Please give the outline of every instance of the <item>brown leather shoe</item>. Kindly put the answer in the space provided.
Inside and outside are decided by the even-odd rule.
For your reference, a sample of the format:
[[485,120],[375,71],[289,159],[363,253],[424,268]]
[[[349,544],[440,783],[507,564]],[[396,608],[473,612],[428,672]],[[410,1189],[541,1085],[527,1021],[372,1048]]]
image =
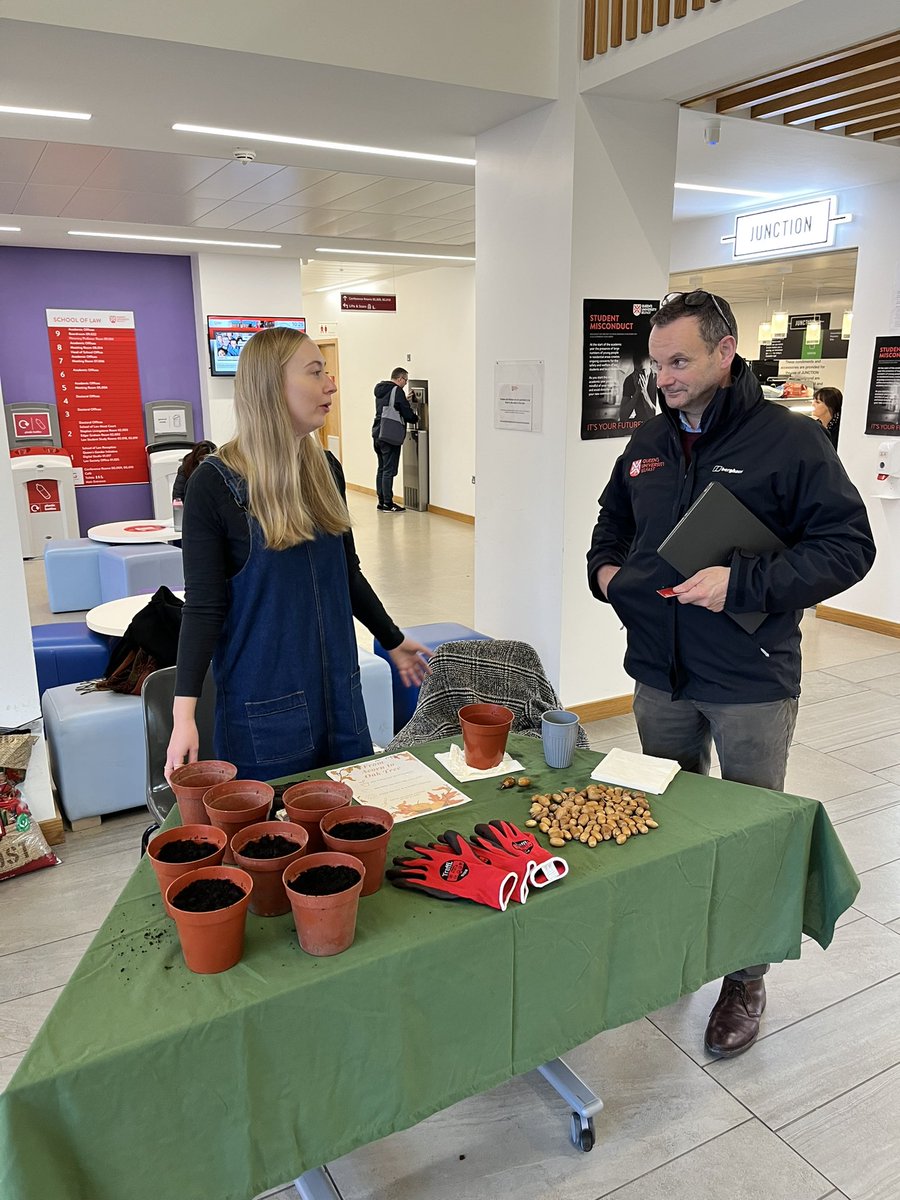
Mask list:
[[758,1036],[761,1016],[766,1006],[766,992],[764,978],[741,981],[726,977],[723,981],[719,997],[710,1015],[705,1034],[705,1048],[709,1053],[718,1057],[730,1057],[740,1054],[751,1047]]

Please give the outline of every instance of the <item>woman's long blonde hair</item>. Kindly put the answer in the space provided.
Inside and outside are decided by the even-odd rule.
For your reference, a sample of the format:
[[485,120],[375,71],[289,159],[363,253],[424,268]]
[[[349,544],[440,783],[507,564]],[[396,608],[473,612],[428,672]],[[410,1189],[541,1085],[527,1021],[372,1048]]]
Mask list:
[[323,449],[315,434],[298,437],[293,427],[284,395],[284,366],[309,336],[292,328],[274,327],[257,332],[241,350],[235,380],[234,406],[236,425],[235,437],[219,448],[218,457],[247,481],[249,512],[259,521],[268,549],[282,550],[314,538],[318,530],[330,534],[342,534],[351,528],[348,510],[336,484]]

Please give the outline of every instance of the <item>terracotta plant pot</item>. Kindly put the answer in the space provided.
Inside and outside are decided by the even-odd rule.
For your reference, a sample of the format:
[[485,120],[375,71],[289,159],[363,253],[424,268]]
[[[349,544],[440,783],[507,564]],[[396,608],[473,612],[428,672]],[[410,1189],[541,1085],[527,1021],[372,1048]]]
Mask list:
[[[329,956],[344,952],[352,943],[355,936],[358,902],[365,878],[365,867],[358,858],[342,853],[324,852],[301,857],[286,868],[283,878],[292,911],[300,945],[307,953],[317,956]],[[336,866],[349,867],[360,873],[360,879],[343,891],[329,895],[306,895],[294,891],[287,885],[303,872],[319,866]]]
[[333,809],[349,805],[352,799],[352,790],[348,785],[329,780],[312,780],[292,785],[283,793],[283,804],[289,820],[304,827],[309,835],[307,854],[322,852],[324,848],[319,822],[325,813]]
[[[393,826],[393,817],[388,811],[373,806],[356,805],[330,811],[320,820],[320,828],[326,847],[335,852],[348,854],[360,860],[365,868],[365,879],[361,895],[368,896],[379,890],[383,881],[388,844]],[[372,822],[384,827],[384,833],[368,839],[347,838],[338,834],[339,826],[349,822]]]
[[[175,921],[186,965],[194,973],[218,973],[229,969],[242,959],[246,916],[252,892],[253,882],[248,874],[236,868],[221,865],[202,868],[186,874],[168,885],[165,895],[166,907]],[[227,907],[206,912],[189,912],[176,908],[174,902],[182,891],[192,883],[203,879],[224,879],[236,884],[244,893],[243,897]]]
[[[221,865],[228,840],[226,833],[208,824],[178,826],[156,835],[148,844],[147,854],[164,898],[169,884],[185,874],[202,867]],[[183,862],[167,862],[159,859],[159,851],[169,843],[187,841],[198,843],[212,843],[216,848],[214,852],[201,858]]]
[[[251,913],[264,917],[278,916],[290,912],[290,904],[282,877],[287,866],[306,852],[308,836],[304,828],[293,823],[277,821],[266,821],[244,827],[232,836],[231,848],[236,866],[245,871],[253,879],[253,889],[249,908]],[[241,852],[247,844],[267,836],[272,837],[280,836],[294,843],[295,847],[293,851],[279,857],[267,858],[250,857]]]
[[465,762],[472,768],[484,770],[497,766],[503,758],[510,729],[514,720],[514,713],[507,707],[496,704],[471,704],[460,709],[458,714],[462,731]]
[[235,779],[238,767],[230,763],[217,760],[206,760],[183,765],[174,771],[170,779],[170,785],[178,803],[182,824],[210,824],[209,819],[203,804],[203,797],[212,786]]
[[[246,826],[267,820],[274,796],[273,786],[260,781],[246,780],[233,780],[215,786],[206,793],[204,804],[212,825],[225,831],[229,839],[237,832]],[[234,862],[229,843],[225,850],[224,863],[230,865]]]

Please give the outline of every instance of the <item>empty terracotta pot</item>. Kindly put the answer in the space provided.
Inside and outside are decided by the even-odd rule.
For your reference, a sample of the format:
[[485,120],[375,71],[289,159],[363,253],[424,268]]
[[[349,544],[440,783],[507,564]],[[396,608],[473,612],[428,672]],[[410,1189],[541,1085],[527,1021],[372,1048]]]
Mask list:
[[[288,866],[283,875],[283,881],[291,907],[300,944],[304,951],[315,956],[331,956],[346,950],[354,941],[359,898],[365,880],[365,867],[357,857],[341,853],[324,852],[303,856]],[[338,866],[349,867],[359,873],[359,879],[343,891],[327,895],[307,895],[293,891],[287,885],[304,872],[319,866]]]
[[[267,917],[281,915],[290,911],[290,904],[282,877],[287,866],[306,852],[308,835],[303,827],[289,822],[265,821],[244,827],[234,834],[231,840],[231,848],[236,866],[248,873],[253,881],[253,890],[250,901],[250,912],[258,916]],[[284,855],[270,858],[252,857],[241,853],[245,846],[266,836],[283,838],[294,843],[296,849]]]
[[[148,843],[147,854],[163,897],[169,884],[187,873],[205,866],[215,866],[221,864],[228,840],[227,833],[208,824],[196,825],[178,826],[158,834]],[[168,862],[160,860],[158,856],[161,849],[169,843],[187,841],[198,843],[212,843],[216,851],[201,858],[183,862]]]
[[[228,969],[240,961],[243,952],[246,917],[253,885],[250,875],[236,868],[222,865],[202,868],[188,873],[169,884],[164,897],[167,909],[175,921],[186,965],[194,973],[219,973]],[[193,882],[202,879],[226,879],[237,885],[244,893],[243,897],[227,907],[205,912],[190,912],[179,909],[173,903],[181,892]]]
[[[393,817],[388,811],[373,806],[355,805],[332,810],[320,819],[320,828],[325,845],[329,850],[350,855],[360,860],[365,867],[365,879],[361,893],[363,897],[379,891],[383,881],[388,844],[393,826]],[[372,838],[360,839],[342,836],[339,832],[340,826],[349,822],[371,822],[385,827],[385,832]]]
[[283,804],[289,820],[304,827],[308,832],[307,854],[321,852],[325,846],[318,823],[325,813],[333,809],[349,805],[352,800],[352,790],[348,785],[328,780],[310,780],[290,786],[283,794]]
[[497,704],[480,703],[464,706],[458,712],[463,738],[464,759],[471,768],[484,770],[497,766],[503,758],[510,729],[514,720],[514,713],[507,707]]
[[[274,790],[271,785],[260,781],[246,780],[233,780],[215,786],[206,793],[204,803],[210,822],[216,827],[224,830],[230,840],[234,833],[247,826],[267,820],[274,796]],[[229,843],[225,850],[224,863],[230,865],[234,862]]]
[[169,782],[178,804],[182,824],[210,824],[209,819],[203,804],[203,796],[214,785],[235,779],[238,767],[230,763],[218,760],[204,760],[179,766],[172,774]]

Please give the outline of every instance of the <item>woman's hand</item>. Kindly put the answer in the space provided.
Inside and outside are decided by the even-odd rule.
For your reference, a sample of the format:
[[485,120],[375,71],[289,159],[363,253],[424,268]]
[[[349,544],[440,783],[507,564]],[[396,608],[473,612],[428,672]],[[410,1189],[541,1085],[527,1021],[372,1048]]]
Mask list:
[[198,761],[199,753],[199,735],[195,718],[196,698],[176,697],[173,709],[173,729],[167,751],[164,773],[167,782],[171,782],[171,773],[186,761],[190,763]]
[[432,656],[432,652],[428,648],[408,637],[396,647],[388,652],[405,686],[420,686],[426,677],[431,671],[428,661]]

